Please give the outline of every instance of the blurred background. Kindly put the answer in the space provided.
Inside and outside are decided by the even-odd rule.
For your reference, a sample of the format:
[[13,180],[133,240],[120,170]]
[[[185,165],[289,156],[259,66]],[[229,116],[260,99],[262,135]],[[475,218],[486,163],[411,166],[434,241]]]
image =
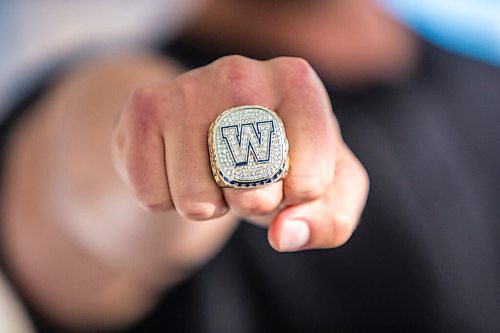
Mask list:
[[427,40],[451,51],[496,65],[500,65],[500,0],[495,0],[379,0],[380,4],[401,21]]
[[193,15],[201,1],[195,0],[108,0],[104,1],[96,0],[79,1],[53,0],[33,1],[29,0],[0,0],[0,117],[4,114],[1,112],[39,77],[62,59],[72,58],[88,51],[111,52],[125,48],[140,48],[160,35],[164,37],[173,36],[185,24],[189,22],[189,16]]
[[[113,51],[122,48],[139,48],[150,42],[160,35],[174,36],[197,10],[203,1],[191,0],[109,0],[105,1],[93,0],[80,1],[50,0],[39,1],[21,0],[5,0],[0,2],[0,117],[11,102],[17,98],[20,93],[58,61],[83,53],[87,50]],[[429,41],[454,52],[496,65],[500,65],[500,0],[378,0],[380,4],[389,13]]]

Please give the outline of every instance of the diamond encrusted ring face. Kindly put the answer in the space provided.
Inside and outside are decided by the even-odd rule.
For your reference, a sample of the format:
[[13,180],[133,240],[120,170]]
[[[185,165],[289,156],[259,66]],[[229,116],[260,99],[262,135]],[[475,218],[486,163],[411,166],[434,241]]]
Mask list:
[[232,108],[222,113],[212,124],[210,128],[208,141],[212,171],[217,184],[224,187],[243,188],[252,188],[264,186],[278,181],[285,176],[288,170],[288,142],[286,138],[283,123],[276,113],[262,106],[252,105]]

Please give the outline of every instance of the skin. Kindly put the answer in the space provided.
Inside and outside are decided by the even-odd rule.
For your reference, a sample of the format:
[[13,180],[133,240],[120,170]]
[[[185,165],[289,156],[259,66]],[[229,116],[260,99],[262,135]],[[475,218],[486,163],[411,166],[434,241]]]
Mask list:
[[331,84],[341,89],[358,89],[370,84],[382,82],[398,82],[406,79],[415,72],[419,56],[419,44],[411,33],[380,10],[374,1],[366,0],[275,0],[271,1],[239,0],[211,0],[203,15],[199,16],[187,31],[187,35],[195,43],[207,49],[220,48],[232,53],[240,53],[251,54],[266,58],[270,55],[282,54],[303,57]]
[[[310,63],[298,57],[279,57],[263,62],[239,56],[224,57],[205,67],[186,72],[173,62],[143,54],[132,56],[101,60],[81,65],[60,78],[18,127],[10,143],[2,199],[2,225],[1,235],[8,266],[21,291],[33,306],[50,320],[66,329],[114,328],[126,325],[142,317],[157,301],[161,293],[193,273],[219,251],[243,217],[268,229],[269,244],[278,252],[337,247],[345,243],[354,231],[366,200],[369,184],[366,171],[343,141],[323,85]],[[211,175],[206,142],[208,125],[226,108],[246,104],[260,104],[275,110],[284,122],[290,144],[290,172],[284,181],[260,189],[238,190],[217,187]],[[372,45],[374,54],[384,54],[392,59],[377,57],[362,59],[366,70],[341,72],[349,57],[338,55],[341,81],[350,87],[372,80],[393,80],[411,72],[410,50],[400,51],[406,45],[412,45],[412,37],[377,12],[360,16],[369,23],[404,43],[389,42]],[[227,43],[231,45],[233,32],[242,27],[227,19],[222,0],[212,2],[187,33],[192,40],[206,40],[209,34],[223,31],[213,20],[217,17],[234,29],[227,29]],[[291,9],[269,12],[269,16],[284,24],[293,19],[311,19],[318,8],[313,6],[308,13]],[[293,248],[283,237],[297,221],[306,225],[308,230],[305,245]],[[262,43],[263,47],[272,42],[284,53],[291,49],[295,36],[274,30]],[[327,73],[335,73],[335,65],[327,66],[327,56],[309,54],[306,42],[296,44],[293,54],[304,54]],[[342,21],[330,31],[347,41],[350,25]],[[396,76],[379,70],[382,60],[400,67]],[[360,1],[341,2],[345,13],[359,9]],[[235,16],[250,5],[243,2],[233,8]],[[327,2],[317,2],[314,6],[321,6],[337,14]],[[321,34],[327,18],[314,28]],[[246,37],[250,46],[257,42],[251,34]],[[356,29],[356,36],[365,37],[365,29]],[[347,54],[356,55],[353,47],[344,49]],[[329,47],[334,50],[335,42],[332,38]],[[315,43],[324,43],[320,35]]]

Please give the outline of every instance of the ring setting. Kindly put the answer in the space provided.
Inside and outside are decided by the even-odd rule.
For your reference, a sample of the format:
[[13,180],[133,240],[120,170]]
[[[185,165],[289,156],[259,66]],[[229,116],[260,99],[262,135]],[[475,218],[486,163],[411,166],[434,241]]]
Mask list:
[[284,178],[289,169],[288,143],[283,122],[275,112],[265,107],[257,105],[246,105],[228,109],[218,116],[209,128],[208,142],[212,172],[216,182],[220,187],[243,188],[253,188],[265,186],[276,182]]

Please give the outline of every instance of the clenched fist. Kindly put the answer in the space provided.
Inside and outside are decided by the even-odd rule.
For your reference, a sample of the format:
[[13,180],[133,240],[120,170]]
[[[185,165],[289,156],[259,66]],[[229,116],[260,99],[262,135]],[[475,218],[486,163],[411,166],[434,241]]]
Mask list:
[[[280,57],[267,61],[258,61],[239,56],[228,56],[220,59],[207,66],[186,72],[172,80],[158,81],[143,86],[135,91],[121,115],[113,135],[113,152],[117,170],[141,206],[152,212],[175,210],[181,217],[191,220],[207,220],[220,217],[230,212],[239,218],[244,218],[269,227],[269,242],[277,251],[293,251],[305,249],[337,247],[346,242],[355,228],[367,198],[368,178],[365,170],[343,141],[323,85],[314,71],[305,60],[297,58]],[[241,105],[262,105],[275,111],[283,121],[289,143],[290,167],[287,178],[262,188],[238,189],[219,187],[214,180],[210,165],[207,140],[209,126],[225,109]]]

